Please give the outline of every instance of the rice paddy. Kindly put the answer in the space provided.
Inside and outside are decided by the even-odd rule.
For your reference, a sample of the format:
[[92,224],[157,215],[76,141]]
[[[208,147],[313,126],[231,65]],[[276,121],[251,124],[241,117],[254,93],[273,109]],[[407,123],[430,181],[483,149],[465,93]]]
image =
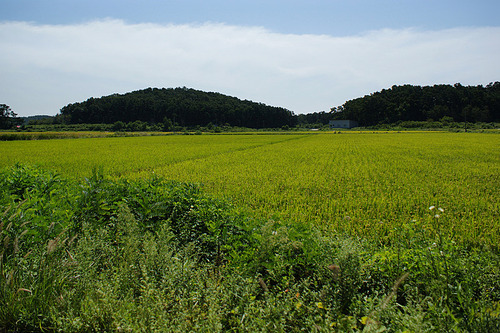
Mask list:
[[[395,133],[344,133],[340,134],[327,133],[268,135],[181,135],[138,137],[118,137],[0,142],[0,166],[8,166],[18,162],[38,165],[58,172],[67,177],[79,178],[90,175],[94,167],[102,168],[108,177],[135,179],[159,175],[168,179],[202,184],[205,190],[216,196],[224,197],[264,218],[316,225],[332,232],[374,239],[387,242],[406,224],[430,233],[443,232],[458,242],[470,244],[497,245],[500,240],[499,212],[500,182],[500,136],[495,134],[428,132]],[[443,207],[444,211],[438,220],[429,210],[430,206]]]

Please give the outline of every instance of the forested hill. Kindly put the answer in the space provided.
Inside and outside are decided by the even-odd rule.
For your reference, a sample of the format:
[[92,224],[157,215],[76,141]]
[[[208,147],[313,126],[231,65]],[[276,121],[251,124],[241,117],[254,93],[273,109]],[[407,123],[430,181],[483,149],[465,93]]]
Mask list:
[[483,86],[442,85],[426,86],[403,85],[393,87],[345,102],[342,106],[332,108],[330,113],[324,111],[307,114],[295,115],[287,109],[244,100],[214,92],[206,92],[185,88],[150,88],[123,94],[116,94],[99,98],[90,98],[84,102],[74,103],[63,107],[57,121],[69,124],[112,124],[117,122],[130,123],[138,121],[151,124],[162,124],[162,128],[170,128],[175,125],[185,127],[206,126],[210,124],[254,128],[280,128],[286,126],[323,126],[333,119],[348,119],[358,121],[360,126],[371,126],[383,124],[392,124],[410,121],[419,122],[430,120],[441,121],[445,123],[456,122],[500,122],[500,81]]
[[480,86],[463,86],[459,84],[452,85],[417,86],[409,85],[397,86],[359,98],[348,101],[342,106],[331,109],[332,119],[349,119],[358,121],[361,126],[370,126],[380,124],[391,124],[400,121],[412,121],[443,120],[461,122],[500,122],[500,82],[489,83],[486,87]]
[[232,126],[255,128],[274,128],[293,125],[296,116],[290,111],[280,107],[274,107],[213,92],[206,92],[185,88],[164,88],[162,89],[153,88],[122,94],[116,94],[99,98],[92,98],[80,103],[69,104],[61,109],[61,115],[65,122],[74,124],[87,123],[113,123],[118,121],[127,122],[141,121],[151,123],[171,123],[183,126],[204,126],[208,124],[219,125],[228,124]]

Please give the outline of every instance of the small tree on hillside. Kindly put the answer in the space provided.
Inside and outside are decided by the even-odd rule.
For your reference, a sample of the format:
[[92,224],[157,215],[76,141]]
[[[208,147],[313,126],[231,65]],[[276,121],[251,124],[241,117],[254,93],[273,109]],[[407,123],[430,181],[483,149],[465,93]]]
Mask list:
[[7,129],[12,127],[17,123],[17,119],[16,118],[17,114],[13,112],[9,106],[5,104],[0,104],[0,129]]

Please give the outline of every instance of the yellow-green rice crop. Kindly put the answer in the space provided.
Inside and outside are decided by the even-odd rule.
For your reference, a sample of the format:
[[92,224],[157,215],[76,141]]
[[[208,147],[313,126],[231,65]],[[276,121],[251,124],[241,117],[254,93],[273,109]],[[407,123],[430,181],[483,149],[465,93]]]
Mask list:
[[[266,218],[285,219],[298,223],[311,223],[323,226],[331,231],[390,241],[398,231],[408,226],[430,234],[442,233],[460,242],[498,245],[500,238],[499,213],[500,175],[500,136],[493,134],[455,133],[385,133],[335,134],[329,133],[304,135],[216,135],[81,139],[44,141],[0,142],[0,166],[10,165],[16,162],[31,163],[55,169],[65,175],[78,177],[90,174],[92,167],[101,166],[109,176],[133,178],[149,176],[153,173],[175,180],[203,183],[206,190],[216,195],[229,197],[236,203]],[[429,206],[444,208],[438,219]]]
[[243,149],[249,149],[276,142],[292,139],[297,136],[260,135],[230,136],[225,135],[215,136],[193,136],[171,135],[173,136],[135,137],[115,137],[95,139],[24,141],[0,142],[0,165],[5,166],[17,162],[37,164],[43,167],[53,168],[66,176],[87,176],[96,167],[101,167],[109,175],[116,177],[126,174],[128,175],[139,172],[152,172],[159,168],[165,168],[184,161],[195,160],[218,156]]

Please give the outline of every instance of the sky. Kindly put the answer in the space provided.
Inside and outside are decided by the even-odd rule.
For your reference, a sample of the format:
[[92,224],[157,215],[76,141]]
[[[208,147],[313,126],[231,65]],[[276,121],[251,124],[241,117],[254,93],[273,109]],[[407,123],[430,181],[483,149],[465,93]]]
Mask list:
[[348,101],[395,85],[410,84],[421,86],[439,84],[485,85],[500,80],[500,1],[464,0],[224,0],[0,0],[0,104],[7,104],[20,116],[57,114],[63,106],[95,97],[138,90],[150,87],[165,88],[186,87],[206,91],[211,91],[289,109],[296,114],[327,111]]

